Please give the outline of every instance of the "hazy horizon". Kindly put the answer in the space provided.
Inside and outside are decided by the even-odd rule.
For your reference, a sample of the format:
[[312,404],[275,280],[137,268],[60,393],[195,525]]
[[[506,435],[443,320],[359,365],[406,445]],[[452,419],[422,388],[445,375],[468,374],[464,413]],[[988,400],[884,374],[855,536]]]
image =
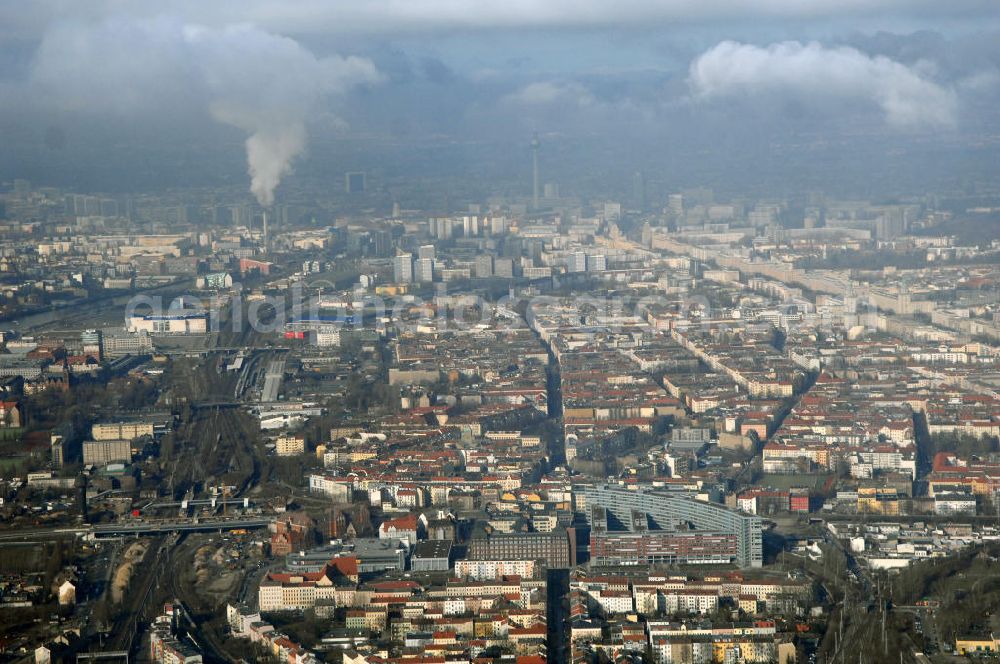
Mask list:
[[802,3],[775,0],[752,9],[730,2],[546,3],[484,3],[474,11],[457,2],[375,3],[299,3],[287,8],[261,3],[85,3],[0,3],[0,131],[0,177],[91,191],[147,191],[159,188],[226,185],[247,176],[244,139],[256,143],[256,190],[264,201],[285,176],[304,182],[340,177],[347,170],[375,171],[389,181],[426,155],[426,173],[462,180],[471,172],[495,182],[499,193],[527,182],[528,142],[535,131],[542,137],[543,180],[559,182],[564,192],[616,193],[635,171],[673,188],[704,185],[735,194],[781,194],[809,189],[862,197],[872,190],[895,195],[995,187],[1000,91],[1000,23],[987,2],[933,3]]

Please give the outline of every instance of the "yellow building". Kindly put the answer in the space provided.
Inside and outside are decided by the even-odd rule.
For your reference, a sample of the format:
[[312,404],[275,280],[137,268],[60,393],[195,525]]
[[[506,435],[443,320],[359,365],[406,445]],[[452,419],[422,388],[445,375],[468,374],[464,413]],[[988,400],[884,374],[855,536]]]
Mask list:
[[402,295],[406,293],[408,289],[407,285],[403,284],[385,284],[376,286],[375,291],[376,295],[383,296],[391,296]]
[[733,661],[746,662],[775,662],[776,647],[773,638],[733,637],[717,639],[712,642],[712,662],[720,664]]
[[151,437],[154,433],[154,425],[150,422],[126,422],[124,423],[96,423],[92,425],[92,434],[91,438],[96,441],[117,440],[131,440],[146,435]]
[[959,655],[993,653],[1000,652],[1000,641],[991,634],[988,637],[964,636],[956,638],[955,648]]
[[758,599],[756,595],[740,595],[738,599],[739,609],[749,615],[753,615],[757,613],[758,609]]
[[305,450],[305,441],[303,435],[282,435],[277,438],[275,442],[276,446],[276,454],[279,456],[293,456],[303,454]]
[[894,488],[870,487],[863,487],[858,489],[857,509],[858,513],[866,513],[893,516],[899,515],[899,496]]

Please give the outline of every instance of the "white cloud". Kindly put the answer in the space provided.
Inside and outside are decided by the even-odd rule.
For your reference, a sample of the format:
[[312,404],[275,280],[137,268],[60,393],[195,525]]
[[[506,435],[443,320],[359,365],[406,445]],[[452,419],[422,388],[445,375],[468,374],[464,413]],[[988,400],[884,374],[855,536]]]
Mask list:
[[953,126],[956,122],[957,100],[955,92],[929,79],[925,73],[932,68],[926,65],[910,67],[882,56],[870,56],[850,47],[826,48],[817,43],[782,42],[764,48],[725,40],[691,62],[688,83],[695,100],[713,100],[725,98],[791,97],[799,101],[825,104],[833,100],[872,104],[881,110],[888,125],[898,129],[933,129]]

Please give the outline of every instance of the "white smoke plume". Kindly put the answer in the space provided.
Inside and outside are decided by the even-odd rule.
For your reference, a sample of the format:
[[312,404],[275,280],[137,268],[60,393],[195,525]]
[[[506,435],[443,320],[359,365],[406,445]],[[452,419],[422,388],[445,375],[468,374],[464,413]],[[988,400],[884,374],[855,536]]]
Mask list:
[[879,108],[889,126],[905,130],[946,128],[956,124],[957,97],[954,91],[935,83],[918,66],[910,67],[883,56],[870,56],[850,47],[828,48],[814,42],[806,44],[793,41],[773,44],[765,48],[725,40],[704,53],[691,63],[688,82],[694,99],[742,98],[791,96],[798,100],[826,105],[835,100],[873,104]]
[[98,24],[75,24],[58,26],[47,33],[35,57],[32,73],[33,93],[62,109],[120,113],[124,115],[206,109],[214,119],[247,132],[246,149],[252,193],[264,207],[273,203],[275,189],[306,146],[306,125],[311,116],[321,110],[323,100],[356,84],[379,81],[380,75],[369,59],[336,56],[319,58],[291,39],[244,24],[212,29],[161,18],[150,20],[113,20]]
[[284,176],[290,172],[292,160],[304,150],[306,134],[304,126],[300,121],[273,129],[253,132],[246,142],[248,169],[251,180],[251,190],[261,205],[268,206],[273,203],[274,191]]

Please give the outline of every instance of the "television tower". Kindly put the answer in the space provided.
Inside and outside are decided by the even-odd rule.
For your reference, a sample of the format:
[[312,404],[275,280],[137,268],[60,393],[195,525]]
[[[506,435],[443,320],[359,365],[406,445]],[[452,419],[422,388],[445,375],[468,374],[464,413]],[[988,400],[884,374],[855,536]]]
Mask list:
[[532,151],[533,163],[533,209],[537,210],[539,207],[539,178],[538,155],[540,144],[537,133],[536,132],[530,145]]

